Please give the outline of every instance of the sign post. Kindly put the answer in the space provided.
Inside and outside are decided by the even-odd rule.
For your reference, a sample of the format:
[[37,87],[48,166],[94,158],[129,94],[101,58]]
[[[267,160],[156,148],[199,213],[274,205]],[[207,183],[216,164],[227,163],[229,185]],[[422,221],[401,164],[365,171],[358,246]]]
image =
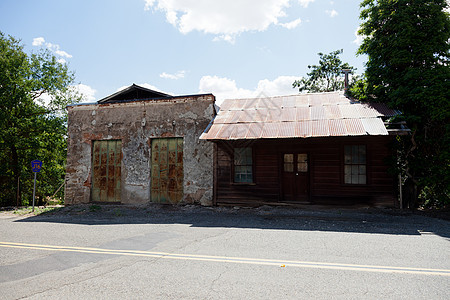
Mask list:
[[39,171],[40,173],[40,171],[42,167],[42,161],[38,160],[33,160],[31,163],[32,170],[34,174],[34,180],[33,197],[33,204],[32,211],[34,212],[35,203],[35,199],[36,181],[36,176]]

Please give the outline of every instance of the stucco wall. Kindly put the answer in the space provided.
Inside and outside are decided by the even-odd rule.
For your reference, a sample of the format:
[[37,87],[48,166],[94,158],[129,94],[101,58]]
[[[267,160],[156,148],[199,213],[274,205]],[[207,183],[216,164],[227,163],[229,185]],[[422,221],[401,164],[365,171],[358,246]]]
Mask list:
[[214,96],[209,94],[157,100],[136,101],[127,103],[78,105],[68,107],[68,148],[66,174],[65,203],[69,204],[90,203],[92,167],[92,141],[99,140],[121,139],[122,146],[121,203],[128,204],[142,204],[150,201],[150,186],[151,139],[161,137],[183,137],[184,147],[183,159],[184,171],[184,194],[182,203],[199,203],[203,205],[212,205],[213,189],[213,143],[198,139],[214,116]]

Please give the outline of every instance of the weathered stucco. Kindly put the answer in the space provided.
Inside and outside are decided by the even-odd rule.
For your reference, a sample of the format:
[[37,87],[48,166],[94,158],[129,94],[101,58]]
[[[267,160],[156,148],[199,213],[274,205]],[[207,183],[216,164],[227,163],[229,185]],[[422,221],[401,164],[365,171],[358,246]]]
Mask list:
[[65,195],[65,204],[89,203],[91,198],[92,148],[92,142],[96,140],[108,140],[117,139],[122,141],[121,203],[128,204],[142,204],[150,201],[151,171],[151,139],[163,137],[183,137],[183,152],[184,194],[182,202],[187,203],[199,203],[203,205],[212,205],[213,189],[213,146],[211,142],[199,140],[200,136],[214,116],[214,96],[209,94],[191,96],[173,97],[165,99],[149,100],[109,104],[93,104],[68,106],[68,146]]

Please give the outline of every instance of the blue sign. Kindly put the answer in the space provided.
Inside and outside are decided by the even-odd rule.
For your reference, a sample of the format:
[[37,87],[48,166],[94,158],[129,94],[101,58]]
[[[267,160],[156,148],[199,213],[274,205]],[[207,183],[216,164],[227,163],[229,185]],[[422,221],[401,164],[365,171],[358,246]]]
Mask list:
[[31,163],[32,171],[35,173],[40,172],[40,171],[42,167],[42,161],[38,160],[33,160]]

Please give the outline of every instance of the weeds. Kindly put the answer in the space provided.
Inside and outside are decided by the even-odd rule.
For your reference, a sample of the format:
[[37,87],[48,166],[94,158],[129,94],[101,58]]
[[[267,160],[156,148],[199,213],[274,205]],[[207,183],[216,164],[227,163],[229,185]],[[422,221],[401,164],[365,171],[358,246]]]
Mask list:
[[96,212],[101,210],[101,206],[99,205],[94,204],[89,206],[89,211],[92,212]]
[[19,208],[14,210],[13,213],[21,216],[24,215],[30,214],[34,215],[38,215],[55,212],[60,210],[62,208],[60,207],[35,207],[34,213],[32,210],[32,206],[27,206],[29,207],[25,207]]

